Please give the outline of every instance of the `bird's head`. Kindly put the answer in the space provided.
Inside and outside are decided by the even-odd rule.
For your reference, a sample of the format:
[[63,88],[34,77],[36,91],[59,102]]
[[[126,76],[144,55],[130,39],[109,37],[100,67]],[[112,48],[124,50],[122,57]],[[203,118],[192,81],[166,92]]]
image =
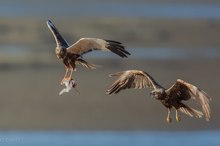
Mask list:
[[66,48],[63,48],[59,46],[55,48],[55,52],[57,56],[58,59],[61,59],[65,57],[66,55],[66,51],[67,53]]
[[162,96],[165,92],[166,91],[162,88],[158,88],[160,89],[156,89],[150,92],[150,96],[153,98],[159,99],[163,97]]
[[57,47],[55,49],[56,56],[60,59],[65,58],[67,50],[66,48],[70,47],[69,46],[65,39],[63,38],[53,23],[49,20],[47,22],[48,29],[49,28],[53,35],[55,39]]
[[72,81],[71,79],[69,83],[72,88],[75,88],[77,84],[72,78]]

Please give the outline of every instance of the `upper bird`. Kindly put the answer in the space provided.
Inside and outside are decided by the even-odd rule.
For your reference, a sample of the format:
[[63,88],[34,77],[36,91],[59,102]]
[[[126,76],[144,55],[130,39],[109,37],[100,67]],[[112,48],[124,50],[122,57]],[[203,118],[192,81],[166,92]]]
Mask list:
[[[107,91],[106,93],[109,94],[115,93],[116,94],[120,91],[127,88],[131,88],[140,89],[149,87],[154,89],[150,93],[151,96],[158,100],[160,100],[163,105],[168,109],[167,122],[170,123],[172,119],[170,117],[170,111],[173,106],[176,110],[176,120],[179,121],[181,120],[179,114],[178,116],[178,111],[180,111],[184,113],[189,116],[193,117],[200,118],[204,115],[205,118],[208,122],[210,118],[210,112],[211,112],[209,104],[209,101],[212,99],[208,96],[209,95],[195,86],[180,79],[177,79],[176,83],[175,83],[168,89],[163,88],[163,87],[156,82],[149,74],[143,71],[137,70],[127,70],[129,71],[124,71],[112,74],[110,74],[110,77],[115,76],[119,76],[118,78]],[[202,108],[202,112],[192,108],[183,103],[182,101],[186,101],[190,99],[198,100]]]
[[[73,71],[74,71],[76,67],[76,63],[91,69],[95,68],[95,65],[89,63],[82,59],[82,55],[89,52],[93,50],[110,51],[118,55],[123,58],[130,54],[120,42],[111,40],[107,40],[96,38],[82,38],[77,41],[77,42],[70,46],[67,42],[61,35],[53,23],[49,20],[48,19],[47,24],[47,25],[54,37],[57,45],[55,49],[55,52],[57,56],[57,58],[62,60],[66,67],[66,72],[64,77],[63,80],[71,80]],[[69,70],[71,71],[69,77],[67,77]]]

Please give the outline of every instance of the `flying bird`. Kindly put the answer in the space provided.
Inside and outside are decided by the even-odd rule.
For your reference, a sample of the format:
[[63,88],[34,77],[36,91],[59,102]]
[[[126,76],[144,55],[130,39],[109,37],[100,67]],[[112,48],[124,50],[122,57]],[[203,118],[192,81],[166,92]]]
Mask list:
[[[113,52],[114,53],[123,58],[124,58],[131,54],[127,51],[126,51],[124,46],[120,42],[111,40],[107,40],[96,38],[82,38],[80,39],[72,45],[70,46],[67,42],[61,35],[58,30],[53,23],[49,20],[48,19],[47,24],[47,25],[50,30],[55,38],[56,44],[55,52],[58,59],[62,60],[66,68],[66,72],[62,81],[68,79],[66,80],[71,80],[72,76],[74,70],[76,70],[76,64],[79,64],[87,68],[94,69],[96,66],[85,61],[82,57],[85,54],[94,50],[109,51]],[[70,74],[69,77],[67,77],[67,76],[70,70]]]
[[[160,101],[168,110],[167,119],[167,123],[171,123],[172,119],[171,120],[170,113],[172,108],[175,108],[176,112],[176,120],[177,122],[181,121],[181,117],[179,116],[178,111],[179,111],[191,117],[201,118],[204,116],[207,121],[209,121],[210,117],[210,112],[211,112],[209,104],[209,102],[211,99],[208,94],[201,90],[195,86],[180,79],[177,79],[177,80],[170,88],[166,89],[160,85],[147,73],[143,71],[137,70],[126,70],[128,71],[117,72],[119,73],[110,74],[110,77],[115,76],[119,76],[116,80],[107,91],[106,93],[109,94],[117,93],[124,89],[134,88],[135,89],[150,88],[154,89],[150,92],[150,96]],[[183,101],[186,101],[190,99],[193,99],[198,101],[201,106],[202,110],[202,111],[197,110],[186,105]]]

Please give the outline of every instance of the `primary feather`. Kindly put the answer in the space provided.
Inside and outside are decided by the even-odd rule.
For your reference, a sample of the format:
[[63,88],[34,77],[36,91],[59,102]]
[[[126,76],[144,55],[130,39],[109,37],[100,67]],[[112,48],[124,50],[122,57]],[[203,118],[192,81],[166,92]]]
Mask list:
[[150,75],[145,72],[137,70],[127,70],[129,71],[125,71],[112,74],[109,75],[110,77],[114,76],[118,76],[118,77],[114,83],[112,85],[107,91],[106,93],[108,94],[117,93],[124,89],[131,88],[140,89],[149,87],[154,88],[157,86],[161,86],[160,85],[156,83],[156,82]]
[[82,38],[75,43],[69,47],[67,48],[67,52],[80,55],[82,56],[84,54],[90,52],[94,50],[109,51],[110,51],[118,55],[123,58],[126,57],[131,54],[125,50],[124,46],[122,46],[120,42],[114,41],[105,40],[96,38]]

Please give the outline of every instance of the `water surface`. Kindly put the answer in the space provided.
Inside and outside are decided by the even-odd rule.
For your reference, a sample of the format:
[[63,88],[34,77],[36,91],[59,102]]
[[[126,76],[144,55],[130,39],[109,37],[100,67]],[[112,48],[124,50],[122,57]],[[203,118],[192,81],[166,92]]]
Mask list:
[[71,17],[76,16],[80,17],[87,16],[103,16],[126,17],[143,17],[164,18],[168,18],[183,19],[187,18],[212,19],[220,19],[220,5],[215,5],[211,4],[207,5],[203,4],[151,4],[143,3],[145,4],[137,3],[122,3],[114,2],[96,3],[90,2],[84,3],[68,1],[64,2],[60,1],[54,3],[46,1],[42,4],[42,2],[32,1],[24,3],[20,3],[16,1],[11,2],[5,2],[1,3],[0,8],[0,16],[9,17],[24,17],[28,16],[43,17],[47,18],[50,17],[58,17],[56,16],[65,17]]
[[69,145],[76,146],[148,146],[146,145],[153,146],[220,146],[220,131],[213,131],[191,132],[113,132],[115,131],[109,132],[100,132],[102,131],[94,132],[79,132],[53,131],[55,132],[50,131],[32,132],[13,131],[11,132],[0,132],[0,145],[15,146],[61,146],[59,145],[65,146]]

